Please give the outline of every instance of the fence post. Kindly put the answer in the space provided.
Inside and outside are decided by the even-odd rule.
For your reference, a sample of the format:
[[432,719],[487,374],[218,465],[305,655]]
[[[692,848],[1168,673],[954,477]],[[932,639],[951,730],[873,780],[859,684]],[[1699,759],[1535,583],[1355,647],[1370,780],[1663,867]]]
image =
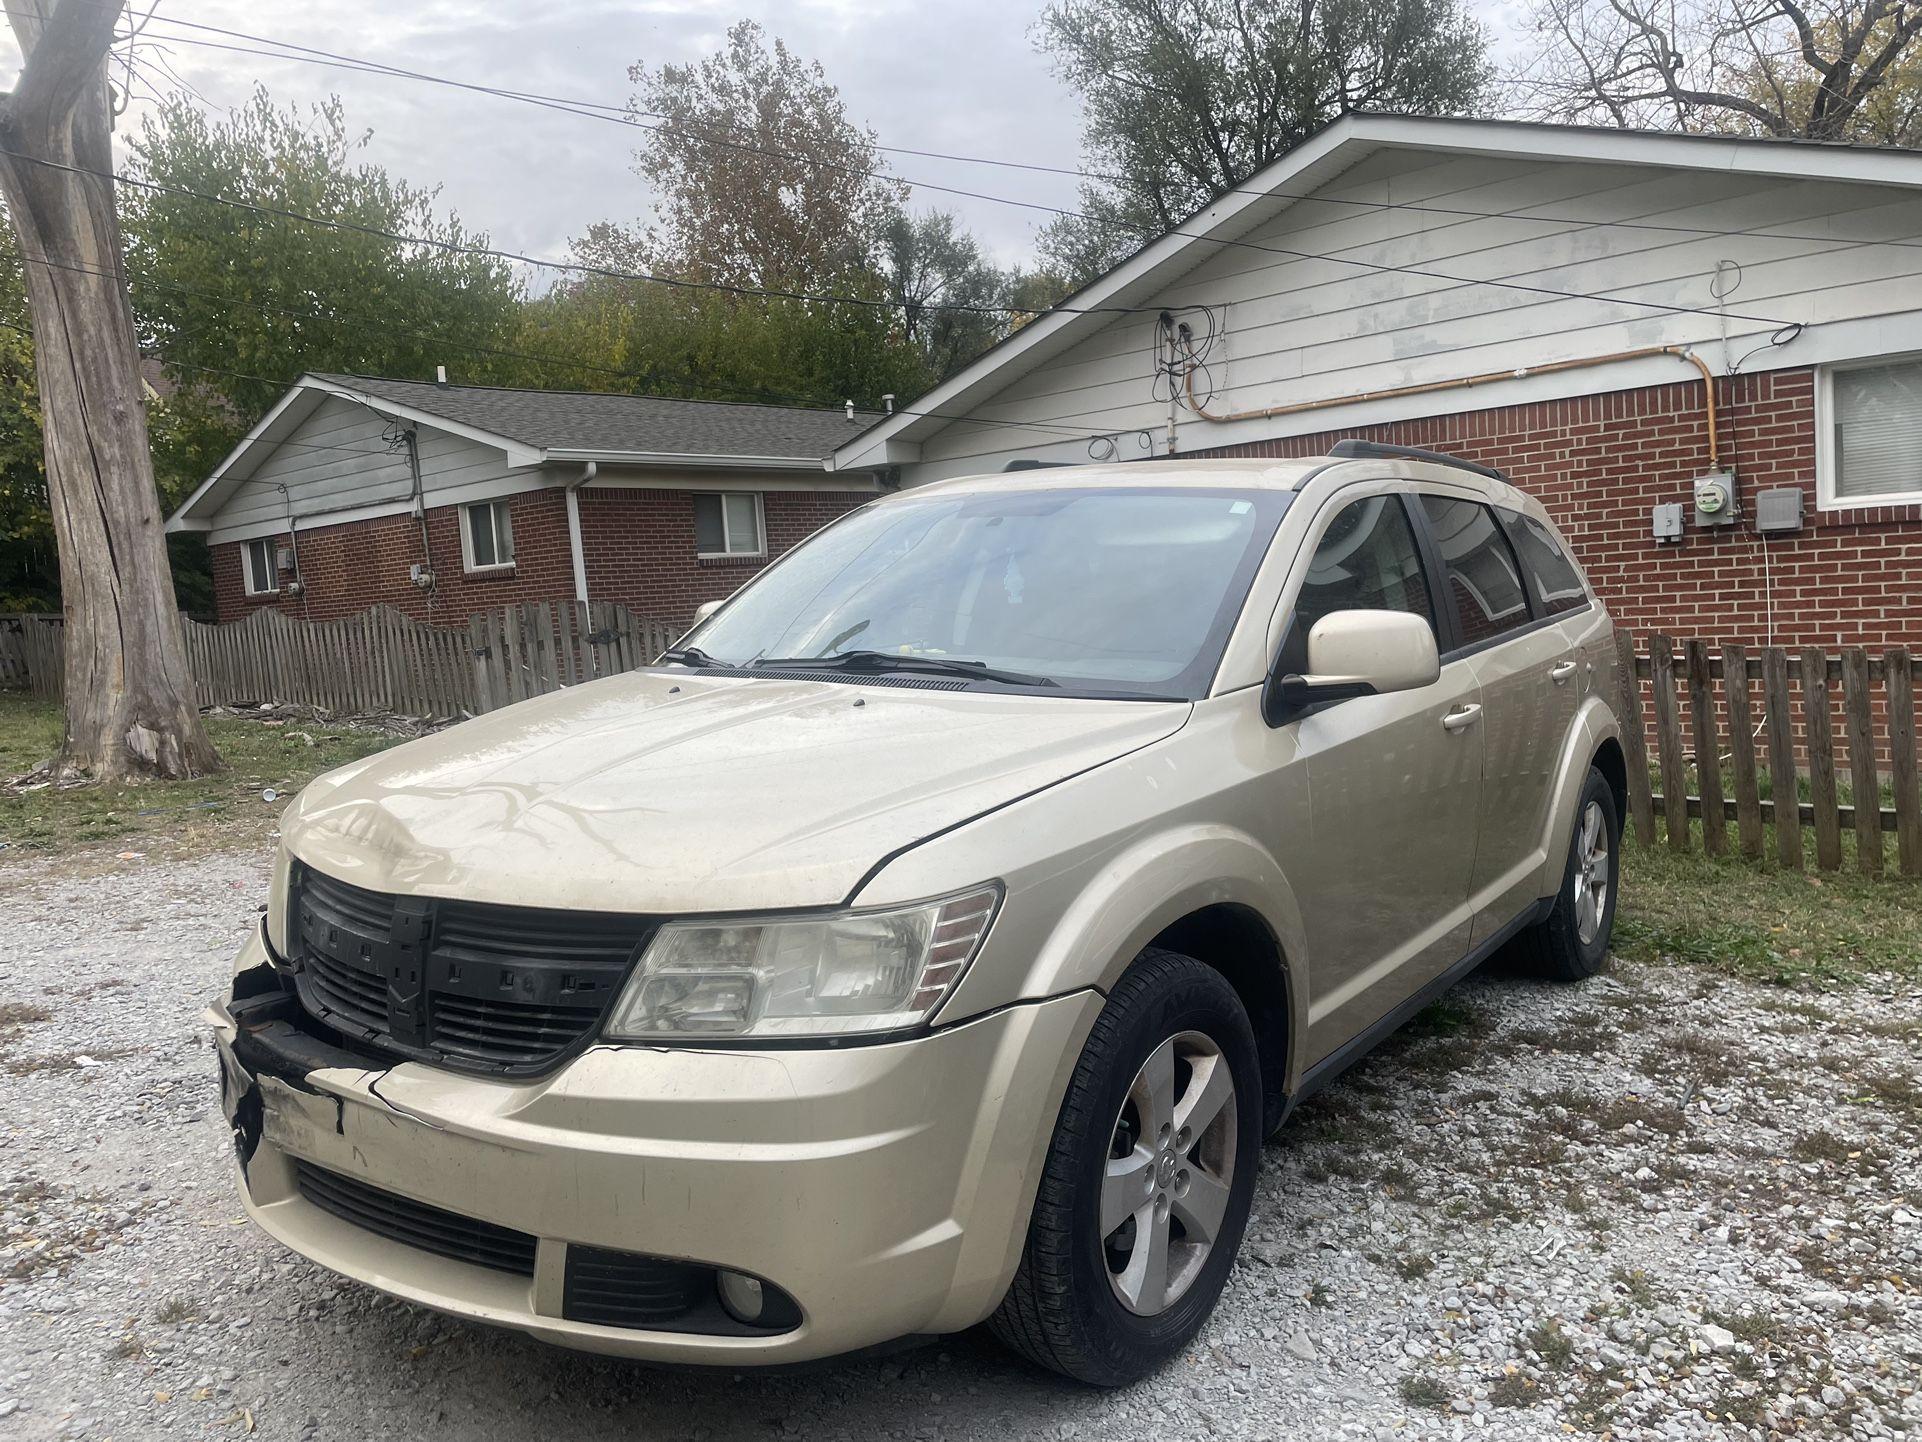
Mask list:
[[1914,712],[1914,682],[1912,653],[1907,648],[1888,651],[1883,665],[1892,762],[1891,780],[1894,796],[1899,870],[1906,877],[1922,876],[1922,796],[1918,796],[1917,741]]
[[1711,856],[1724,855],[1727,849],[1725,806],[1720,769],[1719,731],[1716,719],[1710,671],[1709,649],[1707,642],[1697,639],[1686,642],[1686,657],[1691,708],[1691,720],[1706,853]]
[[1819,869],[1831,871],[1841,868],[1840,823],[1833,752],[1832,702],[1827,673],[1827,655],[1818,647],[1805,647],[1800,654],[1803,694],[1804,723],[1807,740],[1810,785]]
[[1730,722],[1731,768],[1734,782],[1739,846],[1744,855],[1758,860],[1764,853],[1764,831],[1760,805],[1757,754],[1751,704],[1747,651],[1742,645],[1724,644],[1721,648],[1723,682]]
[[1845,723],[1848,740],[1858,870],[1867,875],[1881,875],[1883,868],[1880,787],[1871,717],[1870,666],[1865,649],[1851,646],[1842,653],[1842,675]]
[[1662,781],[1665,828],[1669,847],[1676,851],[1687,851],[1689,837],[1686,774],[1678,709],[1672,640],[1658,632],[1650,637],[1651,684],[1657,732],[1657,749]]
[[1793,741],[1793,713],[1791,705],[1787,652],[1781,647],[1767,647],[1762,660],[1769,741],[1769,761],[1777,864],[1789,870],[1803,870],[1804,858],[1801,836],[1799,781]]

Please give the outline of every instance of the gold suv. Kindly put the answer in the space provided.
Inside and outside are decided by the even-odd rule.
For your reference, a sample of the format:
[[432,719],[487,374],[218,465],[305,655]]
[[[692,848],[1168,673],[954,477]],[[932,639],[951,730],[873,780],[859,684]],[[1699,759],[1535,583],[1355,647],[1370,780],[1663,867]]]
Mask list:
[[1491,473],[1441,456],[1347,443],[1319,460],[1148,462],[950,480],[876,500],[785,555],[648,668],[534,699],[330,773],[290,808],[263,928],[241,951],[230,997],[211,1010],[246,1208],[263,1230],[321,1264],[428,1308],[606,1354],[733,1366],[817,1359],[983,1323],[1032,1360],[1096,1385],[1140,1378],[1190,1342],[1217,1301],[1243,1235],[1262,1146],[1298,1103],[1503,945],[1554,978],[1581,979],[1602,964],[1612,922],[1625,779],[1611,623],[1539,504]]

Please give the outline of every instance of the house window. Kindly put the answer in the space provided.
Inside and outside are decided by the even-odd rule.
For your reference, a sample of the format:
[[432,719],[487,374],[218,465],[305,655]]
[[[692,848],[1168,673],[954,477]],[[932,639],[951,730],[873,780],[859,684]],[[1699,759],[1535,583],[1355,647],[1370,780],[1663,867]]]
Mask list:
[[1842,508],[1922,500],[1922,358],[1910,358],[1898,362],[1832,370],[1826,374],[1828,406],[1825,464],[1818,469],[1822,481],[1819,501],[1826,507]]
[[270,537],[246,542],[243,557],[246,595],[276,594],[280,589],[275,539]]
[[464,507],[465,523],[463,527],[465,569],[471,572],[511,568],[515,562],[509,501],[499,500]]
[[697,555],[704,557],[760,555],[765,553],[761,500],[757,493],[706,493],[693,496]]

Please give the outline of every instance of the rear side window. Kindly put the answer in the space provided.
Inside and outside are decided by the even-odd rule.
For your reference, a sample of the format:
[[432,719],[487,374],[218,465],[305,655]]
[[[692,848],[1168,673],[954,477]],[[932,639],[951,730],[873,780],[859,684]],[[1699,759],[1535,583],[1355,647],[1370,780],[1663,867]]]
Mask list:
[[1533,581],[1545,614],[1554,615],[1585,608],[1589,602],[1579,570],[1549,529],[1533,518],[1517,512],[1499,510],[1500,515],[1525,571]]
[[1434,627],[1435,620],[1415,534],[1400,495],[1383,495],[1354,501],[1341,508],[1317,545],[1297,603],[1295,633],[1303,638],[1316,621],[1333,612],[1358,609],[1390,610],[1420,615]]
[[1476,645],[1528,624],[1530,617],[1526,596],[1516,558],[1491,508],[1478,502],[1425,494],[1421,500],[1446,568],[1449,593],[1464,645]]

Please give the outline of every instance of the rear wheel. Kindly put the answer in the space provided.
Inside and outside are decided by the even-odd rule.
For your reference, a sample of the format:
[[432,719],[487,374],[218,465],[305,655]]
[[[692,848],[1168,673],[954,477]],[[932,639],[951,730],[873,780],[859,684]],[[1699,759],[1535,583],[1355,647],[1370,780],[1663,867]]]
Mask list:
[[1116,1386],[1136,1380],[1162,1365],[1192,1339],[1211,1312],[1233,1262],[1249,1212],[1260,1140],[1261,1088],[1257,1054],[1250,1022],[1234,989],[1213,968],[1175,953],[1151,949],[1136,960],[1110,995],[1076,1067],[1047,1158],[1028,1238],[1015,1279],[991,1326],[1007,1344],[1039,1364],[1093,1385]]
[[1530,969],[1545,977],[1568,981],[1581,980],[1599,971],[1606,957],[1619,889],[1620,821],[1613,793],[1601,771],[1590,768],[1579,802],[1562,882],[1548,917],[1524,935],[1524,952]]

